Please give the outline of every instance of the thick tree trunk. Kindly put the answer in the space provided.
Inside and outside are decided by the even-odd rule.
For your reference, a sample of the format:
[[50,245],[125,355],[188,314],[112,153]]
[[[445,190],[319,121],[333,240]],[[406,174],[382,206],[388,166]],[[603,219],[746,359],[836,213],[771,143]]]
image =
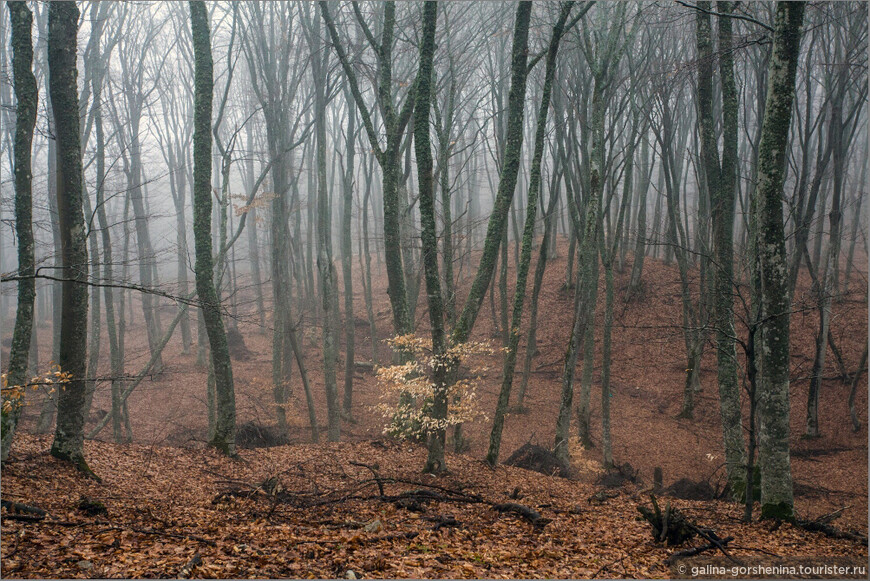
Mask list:
[[82,207],[83,179],[78,106],[76,58],[76,42],[79,12],[74,3],[52,3],[49,7],[49,37],[48,48],[51,98],[53,107],[57,145],[57,194],[59,225],[62,247],[62,313],[61,317],[59,366],[72,377],[58,395],[57,425],[51,451],[54,456],[72,463],[80,470],[93,475],[84,458],[83,441],[85,392],[88,295],[88,263],[85,225]]
[[[711,213],[716,264],[715,320],[717,352],[717,370],[720,401],[720,409],[729,489],[735,498],[742,498],[745,491],[745,468],[746,460],[738,379],[733,306],[734,287],[733,258],[733,231],[735,196],[737,176],[737,152],[738,102],[733,67],[731,19],[727,17],[718,17],[719,37],[719,61],[723,103],[723,152],[720,166],[713,108],[713,54],[710,15],[699,9],[697,16],[697,41],[700,61],[698,77],[698,99],[701,152],[707,187],[711,200]],[[733,9],[733,3],[720,1],[717,5],[720,13],[729,14]],[[709,10],[710,6],[707,2],[699,7]]]
[[768,80],[768,92],[759,148],[758,183],[753,206],[755,222],[755,263],[761,285],[759,320],[761,324],[759,402],[760,423],[761,505],[761,518],[793,518],[793,500],[789,445],[789,339],[790,303],[782,210],[783,185],[785,177],[786,155],[794,94],[795,80],[805,2],[779,2],[776,9],[775,28]]
[[203,1],[190,1],[191,26],[195,63],[194,166],[194,223],[196,287],[208,337],[215,380],[216,402],[215,432],[209,443],[228,456],[235,456],[235,399],[232,369],[225,332],[214,282],[211,231],[211,217],[212,207],[210,178],[211,156],[211,124],[213,91],[214,87],[210,34],[206,7]]
[[38,90],[33,72],[32,15],[25,2],[11,2],[6,3],[10,12],[13,59],[12,64],[16,102],[16,121],[14,143],[15,219],[18,249],[18,299],[5,389],[14,388],[15,394],[4,391],[2,399],[2,462],[8,458],[26,388],[27,371],[32,339],[35,290],[34,270],[35,266],[34,240],[32,222],[32,141],[37,112]]

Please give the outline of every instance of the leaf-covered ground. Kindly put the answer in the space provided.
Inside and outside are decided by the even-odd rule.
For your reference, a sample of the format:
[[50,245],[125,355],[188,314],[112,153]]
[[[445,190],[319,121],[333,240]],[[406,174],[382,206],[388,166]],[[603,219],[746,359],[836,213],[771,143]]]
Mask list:
[[[492,471],[482,463],[492,422],[483,418],[464,426],[468,450],[448,458],[451,475],[434,481],[420,474],[426,454],[416,446],[383,440],[384,419],[374,409],[384,393],[368,367],[357,367],[354,378],[353,422],[342,422],[342,445],[310,445],[304,395],[294,369],[290,409],[291,446],[241,451],[239,461],[225,460],[206,448],[205,369],[196,367],[196,348],[183,355],[178,333],[164,352],[165,370],[142,383],[128,400],[135,443],[126,447],[88,441],[86,455],[105,483],[91,483],[48,456],[50,436],[30,436],[41,410],[41,396],[29,397],[9,464],[3,468],[2,499],[40,506],[51,513],[42,523],[3,519],[2,576],[175,576],[197,553],[203,561],[192,570],[193,577],[343,576],[347,569],[362,577],[512,577],[669,576],[664,562],[671,550],[652,544],[647,524],[636,522],[636,505],[649,499],[632,486],[600,505],[590,504],[600,453],[600,344],[597,340],[592,389],[593,449],[574,458],[581,479],[571,482],[504,466]],[[617,275],[611,401],[613,453],[617,463],[630,463],[648,487],[655,468],[662,467],[665,488],[684,478],[721,486],[723,458],[714,348],[706,348],[694,420],[678,419],[685,372],[685,347],[681,330],[679,277],[675,267],[649,257],[644,266],[644,292],[638,301],[622,301],[632,263]],[[820,396],[821,439],[802,439],[817,323],[808,277],[800,279],[792,317],[791,440],[796,512],[808,519],[843,509],[834,525],[866,534],[868,513],[867,381],[862,379],[856,402],[861,430],[851,431],[847,403],[849,387],[832,352]],[[572,293],[564,289],[567,247],[562,240],[558,257],[548,264],[541,297],[537,344],[523,412],[506,416],[501,460],[527,442],[552,446],[567,332],[571,324]],[[835,541],[785,525],[771,532],[766,524],[742,525],[740,508],[726,503],[673,501],[701,524],[714,528],[721,537],[733,535],[736,555],[855,555],[867,557],[866,549],[848,541]],[[271,385],[270,313],[261,329],[249,288],[240,297],[238,324],[251,356],[233,361],[239,424],[275,425]],[[845,297],[834,303],[831,329],[847,372],[854,373],[867,337],[867,275],[863,258]],[[379,464],[379,475],[478,494],[486,502],[431,502],[421,514],[375,498],[336,500],[342,496],[378,496],[371,471],[351,463]],[[306,317],[300,326],[319,422],[326,422],[319,328]],[[136,373],[149,357],[138,302],[128,321],[126,371]],[[494,511],[490,504],[511,501],[507,496],[518,486],[524,498],[512,500],[534,508],[551,521],[541,531],[513,514]],[[385,278],[375,265],[373,289],[379,341],[389,337],[391,318]],[[492,355],[478,391],[482,410],[491,418],[500,385],[501,361]],[[357,284],[355,295],[356,361],[371,361],[369,329],[362,293]],[[472,338],[500,345],[495,313],[486,301]],[[98,382],[89,429],[110,405],[109,382]],[[105,504],[109,514],[89,517],[76,509],[83,496]],[[46,361],[52,347],[48,321],[37,321],[41,360]],[[284,492],[249,491],[277,475]],[[396,496],[421,486],[385,483],[385,496]],[[417,329],[425,335],[428,318],[423,307],[417,309]],[[467,265],[459,285],[459,305],[470,282]],[[212,505],[216,496],[229,490],[238,493]],[[100,373],[110,373],[104,346]],[[387,359],[387,346],[380,341],[379,361]],[[163,317],[174,314],[175,305],[166,304]],[[111,425],[98,436],[111,441]],[[518,356],[525,356],[525,333]],[[513,402],[522,375],[517,373]],[[462,525],[449,526],[449,515]]]
[[[196,555],[202,561],[192,568],[192,577],[343,577],[351,570],[357,577],[442,578],[498,578],[667,577],[672,573],[664,561],[676,550],[654,543],[647,522],[637,520],[636,506],[649,500],[631,483],[614,491],[615,497],[593,497],[602,487],[505,466],[492,469],[465,455],[450,456],[451,473],[438,478],[418,473],[426,454],[422,447],[380,440],[336,445],[296,445],[241,451],[237,460],[226,459],[213,451],[90,442],[85,445],[93,468],[104,480],[99,485],[48,455],[49,438],[23,435],[3,475],[3,498],[44,508],[49,514],[42,520],[12,520],[4,509],[2,544],[2,577],[176,577]],[[772,553],[780,556],[867,557],[866,547],[848,540],[835,540],[788,525],[742,524],[738,507],[724,502],[671,501],[697,523],[714,529],[720,537],[733,536],[729,553],[738,560]],[[494,511],[492,503],[516,503],[533,509],[551,521],[539,528],[514,513]],[[83,499],[106,506],[106,514],[89,514],[80,508]]]

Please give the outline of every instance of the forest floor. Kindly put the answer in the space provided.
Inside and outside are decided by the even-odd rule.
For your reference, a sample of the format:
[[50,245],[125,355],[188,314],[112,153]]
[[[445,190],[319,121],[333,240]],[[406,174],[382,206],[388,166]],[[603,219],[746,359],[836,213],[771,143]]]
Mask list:
[[[680,288],[676,267],[647,257],[642,296],[628,304],[622,299],[632,263],[617,275],[611,401],[613,453],[617,464],[630,464],[636,480],[611,489],[600,483],[600,341],[596,341],[592,407],[594,449],[572,448],[574,474],[569,480],[504,465],[490,470],[483,462],[491,423],[484,417],[463,426],[468,445],[464,453],[448,455],[449,475],[437,478],[420,474],[426,456],[423,446],[384,437],[384,418],[375,408],[384,394],[370,369],[355,369],[353,421],[342,423],[342,444],[311,444],[298,372],[294,370],[290,445],[242,450],[234,461],[205,448],[205,370],[195,368],[195,354],[182,354],[178,332],[164,353],[165,371],[142,383],[128,400],[135,444],[111,444],[111,425],[85,447],[89,462],[104,483],[89,481],[49,456],[50,436],[21,433],[3,470],[2,499],[44,508],[49,516],[3,514],[2,577],[175,577],[198,556],[191,577],[343,577],[348,569],[360,577],[682,577],[665,563],[668,556],[682,549],[654,543],[648,523],[638,520],[637,505],[648,503],[654,468],[662,467],[665,488],[684,478],[720,489],[724,475],[714,349],[705,349],[694,420],[679,419],[686,360],[680,317]],[[834,525],[866,535],[868,514],[867,381],[861,381],[856,402],[861,430],[852,432],[847,403],[849,390],[830,351],[820,404],[821,438],[801,439],[818,321],[806,279],[800,279],[792,321],[792,463],[797,514],[809,520],[842,509]],[[571,322],[571,291],[564,289],[567,249],[560,244],[558,258],[548,264],[541,299],[537,343],[524,412],[506,417],[501,460],[527,442],[552,446],[564,348]],[[867,564],[867,545],[808,532],[788,524],[741,523],[742,507],[722,501],[663,498],[721,537],[733,536],[728,554],[745,564],[776,556],[848,557]],[[274,426],[271,389],[271,346],[269,334],[248,315],[237,322],[251,356],[234,362],[239,425]],[[848,372],[854,372],[867,338],[867,274],[863,266],[852,277],[849,293],[835,303],[831,329]],[[305,320],[302,335],[320,423],[326,416],[319,329]],[[500,384],[500,356],[489,356],[478,390],[481,410],[491,417]],[[138,303],[128,335],[127,371],[134,374],[148,358]],[[372,360],[362,291],[355,289],[356,362]],[[375,269],[374,297],[379,340],[389,336],[391,318],[385,280]],[[473,337],[501,346],[495,318],[486,300]],[[549,523],[533,525],[516,514],[493,509],[499,503],[517,503],[535,510]],[[98,384],[89,428],[109,406],[109,384]],[[23,417],[23,432],[32,431],[40,405],[33,397]],[[419,332],[428,329],[423,304],[416,310]],[[82,499],[103,504],[87,513],[79,509]],[[40,333],[40,353],[50,350],[49,333]],[[603,320],[603,276],[597,320]],[[241,314],[253,309],[248,290]],[[379,357],[385,360],[388,347],[380,342]],[[460,285],[459,306],[470,280]],[[164,325],[175,307],[165,306]],[[518,355],[524,356],[525,330]]]

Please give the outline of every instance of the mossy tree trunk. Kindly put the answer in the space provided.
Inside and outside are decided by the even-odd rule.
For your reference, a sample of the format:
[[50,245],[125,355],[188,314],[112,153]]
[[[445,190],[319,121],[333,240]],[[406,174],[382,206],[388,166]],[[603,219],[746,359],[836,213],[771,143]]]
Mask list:
[[[742,497],[745,490],[746,462],[739,387],[737,379],[737,360],[733,306],[734,286],[733,275],[733,231],[738,155],[738,98],[734,78],[732,44],[732,21],[728,16],[718,18],[719,51],[718,55],[723,102],[722,107],[723,147],[721,165],[717,142],[713,105],[713,46],[711,30],[710,2],[700,3],[696,18],[697,42],[699,61],[697,90],[699,127],[704,174],[711,201],[711,214],[716,267],[715,276],[715,317],[717,356],[717,370],[722,428],[729,488],[736,499]],[[735,8],[733,2],[717,2],[719,13],[727,15]]]
[[435,427],[428,435],[428,454],[424,472],[439,473],[445,471],[447,467],[444,455],[448,404],[447,381],[448,361],[444,360],[447,348],[446,336],[444,326],[444,308],[438,264],[438,250],[435,217],[433,164],[430,140],[430,112],[432,96],[432,78],[438,6],[436,2],[424,2],[419,68],[416,84],[416,98],[414,120],[414,142],[417,164],[421,226],[422,253],[434,358],[434,391],[430,415]]
[[213,277],[214,272],[212,252],[211,227],[212,202],[211,197],[211,119],[214,82],[210,35],[207,10],[203,1],[190,1],[191,25],[195,64],[194,105],[194,215],[195,264],[196,286],[208,338],[215,381],[216,403],[215,429],[209,443],[226,455],[235,455],[235,399],[232,369],[226,337]]
[[[25,2],[10,2],[6,3],[9,9],[11,24],[12,63],[16,103],[16,119],[14,144],[15,220],[18,248],[18,290],[16,315],[11,347],[7,379],[7,386],[21,386],[22,391],[26,383],[33,327],[35,292],[34,268],[35,264],[34,242],[32,222],[32,142],[37,113],[38,89],[32,69],[33,58],[32,27],[33,16]],[[22,403],[20,398],[8,399],[11,408],[7,409],[7,397],[4,392],[2,418],[2,462],[8,458]]]
[[758,353],[760,360],[759,392],[761,489],[761,518],[780,518],[789,519],[793,517],[793,498],[789,443],[790,430],[789,423],[790,412],[789,387],[790,301],[782,206],[788,140],[795,89],[795,80],[805,2],[777,2],[772,54],[769,65],[767,97],[759,147],[758,182],[753,203],[755,227],[754,261],[760,284],[760,308],[761,338]]
[[62,290],[59,364],[62,370],[71,375],[71,380],[59,392],[57,398],[58,409],[56,430],[51,452],[56,457],[71,462],[84,472],[92,474],[84,458],[83,441],[85,393],[88,292],[87,282],[89,269],[86,242],[86,232],[82,206],[83,184],[76,60],[79,10],[75,4],[55,2],[49,5],[48,57],[50,78],[49,85],[54,116],[57,147],[57,202],[62,253]]
[[505,415],[508,409],[520,336],[520,328],[533,243],[537,208],[537,201],[541,183],[541,170],[544,148],[544,140],[553,82],[555,77],[556,61],[559,46],[566,22],[574,3],[570,2],[562,2],[560,13],[553,29],[548,49],[543,89],[536,127],[534,148],[528,189],[527,212],[523,230],[521,255],[517,268],[517,276],[507,348],[503,365],[502,382],[491,430],[489,448],[486,459],[493,467],[498,461]]
[[384,218],[383,228],[385,258],[388,282],[388,292],[392,308],[394,332],[397,336],[410,333],[413,327],[408,302],[402,258],[399,187],[402,138],[414,107],[414,94],[413,87],[407,96],[401,110],[397,112],[393,92],[393,78],[392,57],[396,20],[396,2],[385,2],[380,41],[375,39],[359,11],[358,5],[354,5],[357,17],[366,34],[366,39],[376,53],[378,65],[377,98],[384,125],[386,140],[385,147],[381,146],[371,115],[360,90],[357,77],[339,36],[327,2],[321,1],[319,6],[335,51],[346,75],[364,127],[377,160],[383,171],[382,187]]
[[506,143],[496,197],[487,227],[487,232],[478,270],[472,283],[468,296],[451,335],[451,343],[456,344],[463,343],[468,340],[493,276],[498,260],[499,248],[506,231],[508,215],[516,186],[522,152],[524,105],[526,91],[529,25],[532,8],[532,2],[524,1],[517,6],[513,39],[511,69],[511,82],[508,97],[508,105]]

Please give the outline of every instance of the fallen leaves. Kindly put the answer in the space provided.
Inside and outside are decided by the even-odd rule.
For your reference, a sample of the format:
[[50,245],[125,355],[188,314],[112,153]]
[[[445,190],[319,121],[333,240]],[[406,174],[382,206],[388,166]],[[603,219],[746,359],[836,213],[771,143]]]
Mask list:
[[[423,448],[352,443],[335,446],[302,445],[243,451],[239,460],[225,459],[214,452],[87,442],[88,455],[105,479],[103,486],[86,479],[47,454],[48,438],[23,435],[12,461],[4,468],[3,495],[49,512],[43,522],[3,521],[2,549],[4,575],[24,577],[189,577],[194,578],[345,577],[350,570],[357,577],[477,578],[540,577],[657,577],[670,575],[665,560],[676,550],[653,543],[645,522],[636,521],[636,503],[627,492],[610,497],[606,505],[590,506],[584,501],[597,491],[592,485],[508,467],[488,468],[464,455],[450,457],[451,474],[426,482],[436,494],[412,510],[391,499],[425,488],[416,470],[427,453]],[[671,501],[682,510],[693,511],[693,520],[734,538],[734,555],[764,550],[786,555],[867,555],[867,549],[847,541],[829,539],[785,524],[777,528],[739,523],[740,508],[723,502]],[[227,497],[216,505],[210,502],[229,486],[271,480],[280,487]],[[77,508],[83,497],[103,504],[109,513],[91,516]],[[50,474],[59,485],[54,490],[38,486]],[[366,465],[377,466],[383,496]],[[54,527],[53,518],[67,518],[76,526]],[[511,502],[511,490],[522,490],[522,505]],[[150,466],[154,479],[139,478],[144,465]],[[550,521],[545,527],[534,526],[535,515]],[[487,502],[449,501],[477,497]]]

